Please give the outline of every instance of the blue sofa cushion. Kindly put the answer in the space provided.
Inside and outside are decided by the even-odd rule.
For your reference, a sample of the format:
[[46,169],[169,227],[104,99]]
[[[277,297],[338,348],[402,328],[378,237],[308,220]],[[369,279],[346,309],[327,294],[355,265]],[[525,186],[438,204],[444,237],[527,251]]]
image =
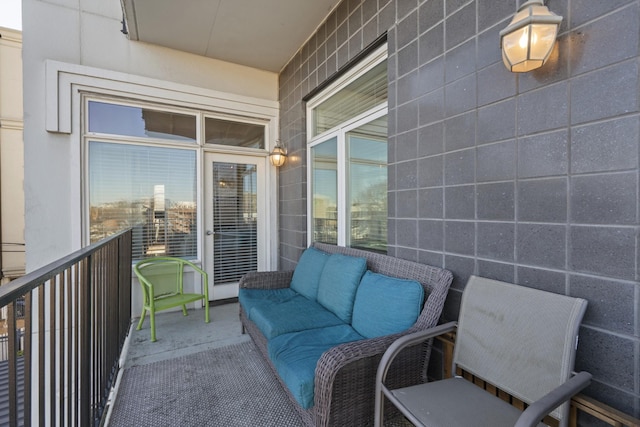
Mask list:
[[354,304],[352,326],[358,333],[368,338],[372,338],[401,332],[412,326],[416,321],[422,309],[424,297],[424,290],[421,284],[417,281],[394,278],[388,276],[367,271],[362,279],[357,291]]
[[251,318],[251,312],[254,307],[259,306],[269,306],[275,303],[280,303],[288,301],[295,297],[299,296],[299,294],[289,288],[273,289],[254,289],[240,288],[238,295],[239,303],[241,304],[247,317]]
[[315,371],[318,360],[325,351],[339,344],[364,339],[348,325],[344,325],[309,330],[281,335],[270,340],[267,347],[269,356],[279,375],[301,407],[308,409],[314,405],[314,385]]
[[343,323],[339,318],[316,302],[308,299],[301,295],[297,295],[289,300],[277,303],[273,303],[268,305],[257,305],[252,308],[249,318],[255,323],[267,340],[282,334],[316,328],[322,328],[328,326],[338,325]]
[[346,256],[341,254],[332,254],[327,261],[320,277],[317,301],[332,312],[346,323],[350,324],[352,316],[353,306],[357,288],[363,275],[366,270],[366,259],[357,257]]
[[317,298],[318,285],[320,277],[326,262],[330,255],[314,248],[308,248],[302,254],[294,271],[290,286],[294,290],[307,298],[315,301]]

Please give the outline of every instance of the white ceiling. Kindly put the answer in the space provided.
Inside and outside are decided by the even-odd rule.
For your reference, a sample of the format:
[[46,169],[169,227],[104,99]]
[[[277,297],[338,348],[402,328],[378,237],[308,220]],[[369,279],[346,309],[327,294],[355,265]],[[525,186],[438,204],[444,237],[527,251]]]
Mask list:
[[279,72],[341,0],[130,0],[122,0],[124,12],[130,39],[146,42],[273,72]]

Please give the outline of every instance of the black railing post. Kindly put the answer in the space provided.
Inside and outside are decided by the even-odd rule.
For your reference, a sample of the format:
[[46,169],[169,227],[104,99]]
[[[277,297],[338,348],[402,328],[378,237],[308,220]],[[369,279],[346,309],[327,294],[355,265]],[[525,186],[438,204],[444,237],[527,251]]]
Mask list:
[[91,363],[91,332],[92,328],[91,321],[91,288],[91,255],[81,263],[81,269],[82,281],[84,285],[80,287],[80,311],[79,315],[80,325],[80,346],[79,351],[80,361],[80,393],[79,397],[80,413],[80,425],[85,426],[90,425],[91,414],[90,413],[90,384],[92,376],[90,371]]
[[24,363],[24,411],[23,415],[24,419],[24,426],[31,426],[31,406],[32,374],[31,370],[32,366],[32,353],[33,349],[32,342],[32,291],[29,291],[25,296],[25,313],[24,318],[25,324],[24,353],[23,351]]
[[17,415],[18,414],[17,410],[18,406],[17,401],[17,372],[16,349],[15,340],[16,342],[15,323],[15,301],[14,301],[8,305],[7,316],[8,342],[8,347],[9,369],[8,375],[9,379],[8,383],[9,389],[9,409],[10,415],[9,420],[10,426],[17,426],[18,422]]
[[[73,389],[77,394],[80,389],[80,367],[81,361],[79,360],[80,348],[81,333],[79,325],[81,317],[80,315],[81,311],[80,281],[81,275],[81,263],[77,263],[73,265],[74,271],[74,291],[75,295],[74,304],[75,313],[74,332],[74,342],[73,346],[74,352],[74,380]],[[78,395],[73,401],[73,419],[72,426],[80,426],[80,400]]]
[[56,410],[55,399],[56,393],[55,356],[56,348],[55,344],[56,338],[56,315],[55,306],[56,298],[55,294],[56,280],[55,276],[49,280],[49,328],[50,332],[49,347],[49,390],[50,402],[49,406],[50,420],[53,422],[56,418]]
[[44,302],[45,298],[44,282],[38,288],[38,397],[39,395],[38,402],[39,425],[45,425],[45,355],[45,306]]

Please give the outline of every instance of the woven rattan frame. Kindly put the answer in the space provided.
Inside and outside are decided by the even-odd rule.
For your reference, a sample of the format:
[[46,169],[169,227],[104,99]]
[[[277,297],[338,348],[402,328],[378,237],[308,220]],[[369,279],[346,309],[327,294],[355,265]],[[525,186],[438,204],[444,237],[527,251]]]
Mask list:
[[[286,386],[282,384],[294,406],[307,426],[356,426],[373,424],[376,372],[381,356],[392,342],[401,336],[435,326],[439,320],[452,278],[451,271],[367,251],[314,242],[314,247],[322,251],[366,258],[369,270],[394,277],[416,280],[423,285],[427,297],[422,312],[413,326],[402,333],[343,344],[330,349],[323,354],[317,364],[315,376],[314,406],[307,410],[300,407]],[[430,346],[417,346],[407,350],[396,359],[387,377],[387,383],[397,388],[422,382],[430,354]],[[245,275],[240,282],[240,288],[265,289],[285,288],[289,286],[293,274],[289,272],[255,272]],[[267,351],[267,341],[255,324],[247,316],[240,307],[240,317],[244,331],[248,332],[278,378],[275,368],[270,362]]]

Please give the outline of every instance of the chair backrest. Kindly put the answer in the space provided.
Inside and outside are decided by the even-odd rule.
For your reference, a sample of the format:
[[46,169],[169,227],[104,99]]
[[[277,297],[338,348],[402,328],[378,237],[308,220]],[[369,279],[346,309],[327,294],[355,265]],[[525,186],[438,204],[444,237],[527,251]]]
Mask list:
[[134,266],[134,272],[138,277],[142,286],[145,295],[145,299],[148,299],[147,290],[147,286],[153,286],[153,293],[156,298],[163,295],[173,294],[178,292],[182,289],[183,281],[183,273],[185,261],[177,258],[159,257],[142,260]]
[[[552,293],[480,277],[472,276],[467,284],[463,294],[454,354],[454,364],[478,376],[526,403],[530,404],[567,380],[573,371],[579,326],[587,306],[586,300]],[[565,404],[550,414],[559,420],[566,419],[569,405]]]

